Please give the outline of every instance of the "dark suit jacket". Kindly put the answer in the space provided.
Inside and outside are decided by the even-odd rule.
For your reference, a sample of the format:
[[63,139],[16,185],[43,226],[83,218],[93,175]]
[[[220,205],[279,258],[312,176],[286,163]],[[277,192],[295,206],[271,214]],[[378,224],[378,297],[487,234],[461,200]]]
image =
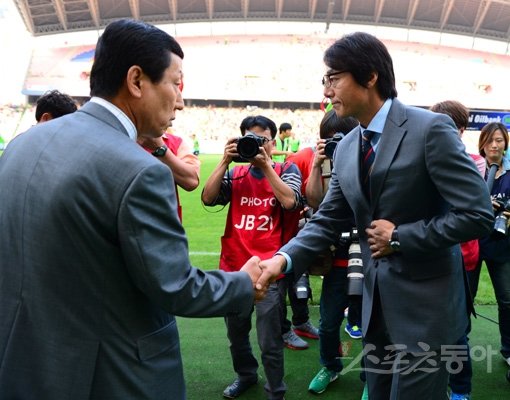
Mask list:
[[131,140],[118,120],[102,106],[90,102],[75,113],[34,127],[14,139],[0,159],[0,224],[3,233],[0,243],[0,399],[76,400],[85,399],[185,399],[185,391],[177,328],[174,316],[207,317],[250,312],[253,302],[252,282],[245,273],[202,272],[190,265],[185,233],[178,219],[174,181],[170,169]]
[[[334,160],[334,170],[328,192],[319,210],[295,239],[281,249],[290,255],[296,275],[302,274],[314,253],[328,245],[324,237],[334,240],[340,231],[348,231],[350,227],[349,216],[352,208],[360,234],[365,276],[363,297],[362,328],[365,333],[370,329],[375,283],[379,288],[383,312],[391,340],[395,344],[404,344],[411,351],[424,351],[417,342],[424,342],[433,349],[438,349],[441,344],[452,344],[463,334],[467,321],[466,305],[460,247],[458,243],[486,235],[493,226],[493,213],[486,185],[465,150],[451,119],[447,116],[412,107],[407,107],[394,98],[376,153],[371,179],[371,201],[367,202],[360,185],[360,136],[358,127],[338,144]],[[402,251],[377,260],[372,259],[366,239],[365,230],[375,218],[393,221],[398,228]]]

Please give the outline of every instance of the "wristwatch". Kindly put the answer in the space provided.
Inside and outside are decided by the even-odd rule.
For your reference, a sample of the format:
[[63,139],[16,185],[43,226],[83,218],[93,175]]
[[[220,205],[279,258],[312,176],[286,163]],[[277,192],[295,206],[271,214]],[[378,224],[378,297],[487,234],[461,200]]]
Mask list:
[[152,155],[156,157],[163,157],[168,149],[169,148],[165,145],[163,145],[159,147],[152,152]]
[[398,233],[398,229],[396,228],[395,227],[392,233],[391,238],[389,242],[389,246],[395,251],[399,251],[400,249],[400,243]]

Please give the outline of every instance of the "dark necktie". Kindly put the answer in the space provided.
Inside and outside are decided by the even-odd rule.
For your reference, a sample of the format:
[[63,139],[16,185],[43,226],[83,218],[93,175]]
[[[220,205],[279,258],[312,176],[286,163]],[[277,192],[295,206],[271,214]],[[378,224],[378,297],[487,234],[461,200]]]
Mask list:
[[362,135],[362,139],[361,148],[362,152],[361,171],[361,182],[363,191],[367,199],[370,199],[370,175],[372,170],[373,164],[375,158],[375,154],[373,148],[371,144],[371,140],[375,133],[374,131],[365,130]]

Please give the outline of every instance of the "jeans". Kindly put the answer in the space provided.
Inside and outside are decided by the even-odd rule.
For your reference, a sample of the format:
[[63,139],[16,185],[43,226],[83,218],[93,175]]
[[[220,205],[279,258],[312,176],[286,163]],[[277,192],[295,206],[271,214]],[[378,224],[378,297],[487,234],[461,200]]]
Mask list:
[[475,270],[468,272],[468,278],[471,292],[474,298],[475,298],[478,287],[480,273],[482,261],[485,261],[493,286],[498,306],[498,313],[499,327],[501,339],[501,353],[505,359],[510,357],[510,261],[504,262],[497,262],[487,259],[485,260],[480,260]]
[[[271,283],[264,299],[255,304],[257,338],[261,353],[261,357],[266,377],[265,390],[269,400],[281,400],[286,392],[286,385],[283,380],[284,374],[284,346],[281,334],[281,299],[279,287],[283,280]],[[225,320],[227,328],[227,334],[230,341],[230,349],[234,368],[240,380],[254,382],[257,378],[258,363],[252,352],[249,335],[251,328],[251,316],[246,318],[240,318],[236,316],[227,316]]]
[[320,349],[320,358],[321,364],[330,370],[340,372],[343,368],[340,351],[341,346],[340,335],[340,328],[344,318],[344,309],[348,306],[347,283],[347,268],[341,267],[333,267],[329,273],[323,277],[322,292],[320,302],[319,345]]
[[459,354],[459,358],[464,358],[464,354],[465,350],[467,358],[462,360],[462,366],[459,366],[459,371],[454,373],[451,372],[449,376],[449,385],[452,391],[453,392],[459,394],[467,394],[471,393],[472,387],[472,363],[471,358],[469,353],[470,349],[468,341],[469,340],[467,335],[469,332],[469,328],[467,333],[462,336],[456,344],[456,346],[463,346],[462,350],[458,350],[463,352],[462,354]]

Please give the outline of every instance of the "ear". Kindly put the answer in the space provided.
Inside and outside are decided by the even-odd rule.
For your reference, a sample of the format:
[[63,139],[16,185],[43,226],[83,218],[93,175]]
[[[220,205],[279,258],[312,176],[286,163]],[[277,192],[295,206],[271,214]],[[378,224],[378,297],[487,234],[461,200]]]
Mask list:
[[40,122],[46,122],[52,119],[53,119],[53,117],[51,113],[47,112],[45,113],[43,113],[39,121]]
[[377,82],[378,78],[378,74],[376,71],[372,71],[371,74],[370,78],[367,83],[367,88],[370,88],[375,86]]
[[132,65],[128,70],[126,77],[126,84],[128,92],[134,97],[138,99],[142,97],[142,88],[145,75],[144,74],[142,69],[137,65]]

